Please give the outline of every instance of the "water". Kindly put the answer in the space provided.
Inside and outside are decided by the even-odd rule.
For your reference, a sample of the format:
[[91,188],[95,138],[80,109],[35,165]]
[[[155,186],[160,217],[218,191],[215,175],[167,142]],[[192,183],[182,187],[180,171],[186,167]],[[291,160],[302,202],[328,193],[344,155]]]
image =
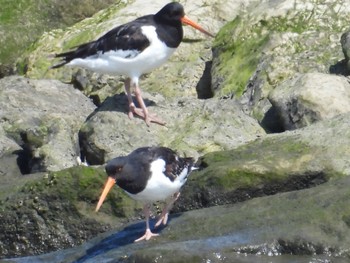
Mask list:
[[223,236],[194,240],[189,240],[173,242],[159,242],[159,240],[137,243],[132,242],[144,232],[144,222],[140,222],[129,226],[119,231],[112,231],[101,235],[77,247],[36,256],[18,258],[2,260],[0,262],[15,263],[78,263],[93,263],[97,262],[101,263],[154,262],[169,262],[169,256],[172,256],[171,260],[179,260],[174,262],[192,262],[191,260],[196,259],[195,262],[208,263],[224,263],[228,262],[232,263],[348,263],[348,259],[340,258],[324,255],[303,255],[299,256],[291,255],[281,255],[277,249],[270,245],[261,250],[264,253],[249,254],[235,252],[240,245],[244,246],[252,242],[254,235],[252,232],[243,232]]

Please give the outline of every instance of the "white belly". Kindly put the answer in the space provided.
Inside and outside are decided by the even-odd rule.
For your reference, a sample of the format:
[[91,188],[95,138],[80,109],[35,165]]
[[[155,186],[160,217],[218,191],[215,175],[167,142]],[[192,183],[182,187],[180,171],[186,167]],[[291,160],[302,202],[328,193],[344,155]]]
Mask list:
[[152,173],[153,171],[153,176],[149,180],[146,188],[141,192],[136,195],[128,193],[127,194],[134,199],[139,201],[148,202],[152,202],[164,200],[171,196],[175,193],[179,191],[182,186],[186,181],[185,177],[188,173],[186,168],[174,181],[172,181],[162,173],[165,171],[165,163],[163,159],[158,159],[152,163],[151,168]]

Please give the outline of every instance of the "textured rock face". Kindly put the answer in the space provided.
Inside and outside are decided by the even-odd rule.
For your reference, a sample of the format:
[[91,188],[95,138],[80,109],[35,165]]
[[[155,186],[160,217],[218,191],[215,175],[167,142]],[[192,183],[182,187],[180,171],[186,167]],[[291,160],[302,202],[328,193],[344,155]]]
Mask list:
[[[87,239],[91,238],[109,228],[108,224],[104,224],[95,220],[92,215],[93,210],[86,200],[97,198],[98,194],[92,189],[98,189],[103,183],[104,177],[101,170],[81,167],[60,171],[60,173],[40,174],[33,176],[28,176],[26,183],[22,186],[20,191],[16,191],[14,187],[6,202],[1,202],[0,219],[0,227],[2,235],[0,243],[0,257],[9,257],[38,254],[75,246],[80,244]],[[88,194],[86,188],[92,188]],[[86,207],[91,208],[85,212]],[[16,180],[21,180],[18,176]]]
[[213,45],[212,88],[217,97],[232,95],[243,104],[248,112],[262,123],[267,130],[276,131],[279,127],[275,127],[273,118],[276,118],[271,110],[271,104],[268,99],[268,95],[275,87],[296,74],[314,72],[343,74],[346,70],[345,65],[339,62],[344,58],[339,43],[340,37],[343,32],[344,28],[348,28],[347,18],[350,12],[349,2],[343,1],[336,4],[332,1],[313,2],[301,0],[302,1],[274,1],[275,8],[271,8],[272,2],[258,4],[247,16],[243,14],[238,16],[220,30]]
[[151,146],[161,145],[176,149],[179,153],[198,158],[201,154],[215,150],[223,150],[235,147],[265,134],[263,130],[256,121],[243,113],[233,100],[219,100],[215,99],[204,101],[192,99],[183,99],[173,103],[169,103],[162,98],[149,96],[145,96],[150,105],[149,110],[157,114],[167,122],[167,127],[155,125],[147,127],[141,119],[129,120],[126,113],[127,107],[127,99],[124,95],[109,98],[85,123],[79,133],[82,152],[89,164],[102,164],[116,156],[127,154],[136,148],[144,146]]
[[19,263],[32,262],[85,262],[89,263],[98,262],[155,262],[161,260],[166,263],[175,262],[203,262],[203,260],[213,262],[240,262],[244,263],[255,262],[332,262],[347,263],[350,257],[348,247],[350,234],[349,221],[350,212],[348,204],[350,177],[340,178],[318,187],[255,199],[238,204],[212,207],[183,213],[170,217],[169,225],[161,231],[161,235],[152,241],[136,244],[132,242],[144,229],[144,224],[132,223],[125,227],[108,232],[92,240],[81,246],[68,250],[64,253],[60,251],[54,253],[10,261]]
[[[65,0],[51,0],[45,1],[29,0],[24,3],[20,0],[14,0],[12,1],[4,1],[1,3],[2,7],[0,11],[0,47],[0,78],[16,73],[15,65],[18,58],[36,39],[40,37],[43,32],[48,31],[54,28],[69,26],[83,19],[92,15],[99,10],[117,2],[113,0],[81,0],[77,1]],[[19,71],[24,70],[23,65],[17,65]],[[25,26],[22,24],[25,20]],[[78,4],[79,8],[75,8]]]
[[310,73],[306,74],[298,75],[291,79],[279,85],[269,94],[269,100],[280,118],[282,125],[285,130],[297,129],[311,124],[317,121],[331,118],[342,113],[350,112],[350,85],[347,78],[340,76],[333,76],[328,74],[318,73]]
[[28,160],[21,165],[26,173],[49,170],[57,170],[77,164],[77,159],[80,155],[77,133],[88,115],[94,110],[95,106],[84,96],[78,91],[71,86],[62,83],[58,81],[44,80],[32,80],[21,77],[8,77],[0,80],[0,85],[1,89],[0,94],[0,113],[1,125],[7,138],[11,138],[15,143],[21,147],[18,153]]

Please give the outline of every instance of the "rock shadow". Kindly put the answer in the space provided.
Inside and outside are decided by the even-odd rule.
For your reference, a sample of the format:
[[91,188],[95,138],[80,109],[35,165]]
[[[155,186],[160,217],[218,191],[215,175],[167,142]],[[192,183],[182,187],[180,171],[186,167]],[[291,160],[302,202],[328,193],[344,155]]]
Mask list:
[[260,122],[261,127],[265,130],[266,133],[281,133],[285,131],[286,129],[284,128],[283,121],[281,117],[278,113],[277,109],[273,106],[265,113],[265,114],[263,118]]
[[345,76],[349,76],[350,75],[350,71],[347,67],[347,63],[350,62],[345,59],[344,59],[340,61],[339,61],[335,64],[330,66],[329,69],[330,74],[341,75]]
[[[110,96],[105,99],[104,102],[89,115],[86,120],[88,120],[95,116],[98,112],[105,111],[111,111],[124,113],[127,117],[129,107],[128,102],[127,96],[126,96],[125,92],[121,92],[123,93],[115,94],[114,96]],[[143,98],[146,106],[149,107],[156,106],[155,102],[151,100]],[[133,95],[132,98],[136,106],[136,107],[140,107],[135,97]],[[139,117],[137,116],[135,115],[135,117]]]
[[208,99],[213,98],[214,94],[212,89],[211,86],[212,78],[211,73],[212,65],[212,61],[208,61],[206,62],[205,63],[205,67],[202,75],[199,81],[196,86],[196,88],[198,99]]

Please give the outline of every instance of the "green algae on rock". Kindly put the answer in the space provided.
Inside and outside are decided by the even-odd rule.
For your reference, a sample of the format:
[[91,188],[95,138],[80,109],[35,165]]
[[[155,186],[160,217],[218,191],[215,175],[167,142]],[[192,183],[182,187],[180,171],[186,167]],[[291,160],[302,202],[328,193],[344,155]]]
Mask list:
[[135,218],[142,208],[133,202],[124,193],[116,188],[109,195],[100,213],[95,213],[94,208],[105,180],[105,171],[101,168],[78,166],[57,172],[52,172],[40,175],[25,184],[16,192],[3,199],[0,205],[0,227],[2,235],[0,242],[0,257],[34,255],[75,246],[105,231],[113,226],[119,226],[131,218]]
[[[81,1],[53,0],[45,1],[47,0],[14,0],[10,1],[6,0],[0,1],[1,8],[0,11],[0,33],[2,36],[0,40],[1,47],[0,54],[0,60],[2,64],[12,65],[33,42],[37,40],[43,32],[48,31],[54,28],[67,27],[83,19],[92,15],[99,10],[103,9],[115,3],[115,0],[85,0]],[[79,4],[79,8],[75,7]]]
[[311,3],[303,1],[296,1],[292,7],[283,12],[275,12],[270,9],[263,10],[259,4],[253,12],[245,12],[223,27],[218,34],[213,46],[212,89],[215,96],[220,97],[232,96],[244,104],[248,112],[260,122],[265,122],[264,118],[271,107],[268,97],[269,92],[282,82],[298,73],[316,72],[329,73],[331,67],[337,63],[342,57],[339,41],[340,35],[344,29],[348,27],[348,17],[350,10],[344,0],[337,4],[332,1],[315,1]]

